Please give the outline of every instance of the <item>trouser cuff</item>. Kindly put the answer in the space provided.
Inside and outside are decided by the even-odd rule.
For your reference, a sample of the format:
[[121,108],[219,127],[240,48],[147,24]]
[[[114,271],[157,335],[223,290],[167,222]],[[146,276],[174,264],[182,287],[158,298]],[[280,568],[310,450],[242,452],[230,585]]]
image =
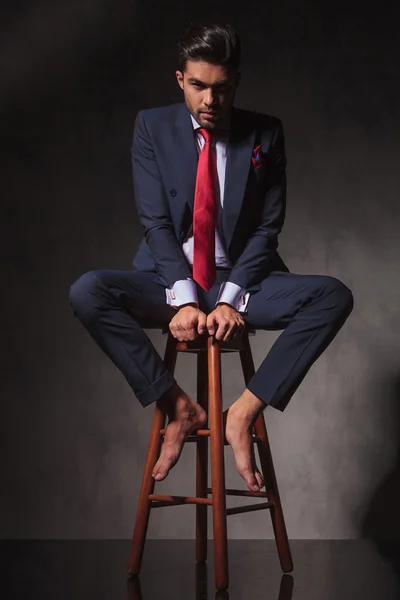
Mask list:
[[172,388],[176,381],[172,374],[167,370],[162,376],[142,391],[135,394],[142,406],[145,407],[152,403],[156,401],[169,390]]

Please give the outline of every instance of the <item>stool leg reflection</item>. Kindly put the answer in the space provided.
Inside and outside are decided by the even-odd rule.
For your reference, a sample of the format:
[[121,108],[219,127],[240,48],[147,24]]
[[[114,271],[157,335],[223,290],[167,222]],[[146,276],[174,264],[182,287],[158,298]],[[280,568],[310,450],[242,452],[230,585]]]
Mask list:
[[[206,563],[196,563],[195,582],[195,600],[208,600],[208,571]],[[284,573],[281,578],[278,600],[291,600],[293,592],[294,582],[293,576]],[[139,577],[128,578],[127,585],[128,593],[127,600],[145,600],[142,594]],[[228,590],[216,590],[214,600],[229,600],[230,596]],[[264,585],[265,598],[261,594],[256,594],[256,597],[270,600],[270,593],[266,590]],[[176,600],[180,600],[169,589],[168,597]],[[254,584],[251,591],[251,595],[254,596]],[[235,600],[233,594],[230,600]]]

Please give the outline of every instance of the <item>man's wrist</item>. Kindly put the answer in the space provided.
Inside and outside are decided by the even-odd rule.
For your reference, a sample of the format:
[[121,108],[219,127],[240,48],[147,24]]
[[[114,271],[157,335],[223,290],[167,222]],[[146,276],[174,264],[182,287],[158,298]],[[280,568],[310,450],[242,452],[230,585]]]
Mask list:
[[177,311],[181,310],[183,308],[190,307],[199,308],[198,304],[194,302],[190,302],[174,307]]
[[237,312],[242,313],[247,311],[247,306],[250,294],[246,289],[233,282],[229,281],[224,281],[226,282],[221,283],[220,289],[216,301],[216,306],[220,303],[224,303],[234,308]]
[[237,312],[239,312],[235,307],[230,304],[226,302],[219,302],[216,304],[216,308],[218,308],[220,306],[227,306],[236,311]]

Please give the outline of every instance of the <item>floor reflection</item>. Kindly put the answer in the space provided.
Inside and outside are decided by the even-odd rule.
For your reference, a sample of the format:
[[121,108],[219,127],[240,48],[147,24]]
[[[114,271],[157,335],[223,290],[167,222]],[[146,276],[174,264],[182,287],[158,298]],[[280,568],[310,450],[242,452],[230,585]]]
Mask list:
[[[211,594],[208,593],[209,583],[208,567],[207,563],[196,563],[195,581],[194,584],[195,592],[194,596],[195,600],[235,600],[233,592],[230,596],[229,591],[216,590]],[[294,581],[293,575],[283,574],[281,579],[278,597],[277,600],[292,600]],[[141,591],[140,577],[128,579],[127,584],[128,591],[127,600],[154,600],[145,598]],[[169,589],[168,596],[172,600],[179,600],[174,595],[173,591]],[[263,590],[267,599],[272,600],[268,590]],[[249,596],[254,595],[254,583],[252,587],[252,592]],[[211,567],[210,572],[212,579],[214,575]]]
[[212,540],[210,539],[208,564],[195,564],[195,540],[148,540],[139,579],[128,581],[126,569],[131,540],[2,540],[0,544],[0,563],[6,579],[2,578],[4,598],[15,600],[108,600],[216,600],[229,599],[295,600],[399,600],[400,594],[396,565],[400,564],[400,548],[398,544],[391,546],[391,556],[395,555],[399,559],[388,560],[378,553],[375,546],[362,540],[290,540],[295,568],[293,574],[282,574],[274,540],[229,540],[229,565],[230,583],[228,591],[216,592],[214,582],[214,560]]

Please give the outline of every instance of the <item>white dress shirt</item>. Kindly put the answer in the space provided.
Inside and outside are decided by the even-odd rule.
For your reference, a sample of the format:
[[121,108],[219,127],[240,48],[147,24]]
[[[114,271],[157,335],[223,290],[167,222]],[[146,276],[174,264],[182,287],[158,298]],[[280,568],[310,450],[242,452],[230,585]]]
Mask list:
[[[225,182],[226,162],[228,138],[228,131],[217,133],[212,143],[215,148],[216,156],[218,179],[216,202],[215,245],[215,266],[232,267],[223,242],[222,229],[222,216]],[[179,280],[166,289],[167,304],[177,308],[183,304],[194,303],[198,304],[198,298],[196,284],[191,277],[183,280]],[[243,288],[232,282],[223,282],[220,287],[215,306],[222,302],[230,305],[240,312],[245,312],[250,294]],[[192,225],[187,236],[181,247],[189,263],[193,265],[193,247],[194,241]],[[200,126],[190,114],[195,133],[198,152],[200,153],[204,145],[205,141],[199,130]]]

